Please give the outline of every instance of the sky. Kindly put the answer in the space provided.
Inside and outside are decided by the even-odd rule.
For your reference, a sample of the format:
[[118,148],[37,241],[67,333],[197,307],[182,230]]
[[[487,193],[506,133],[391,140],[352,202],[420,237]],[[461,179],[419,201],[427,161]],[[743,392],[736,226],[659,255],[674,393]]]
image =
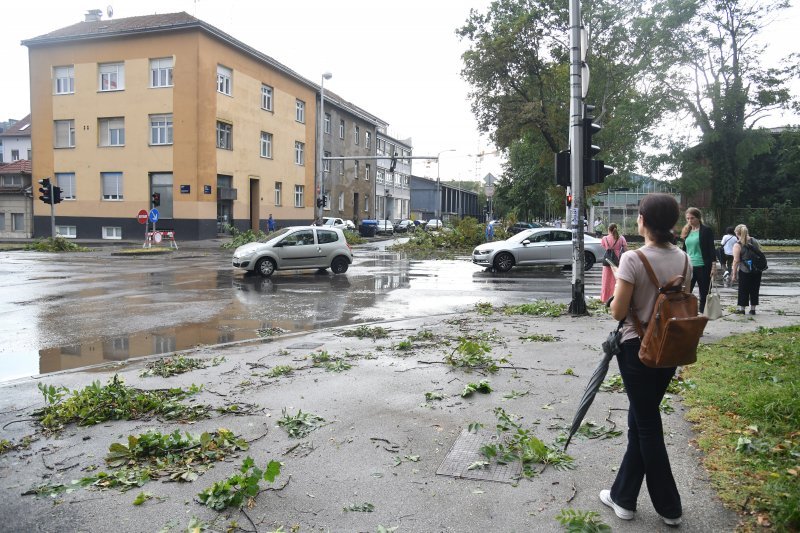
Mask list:
[[[489,171],[498,178],[502,173],[502,159],[485,135],[479,134],[468,97],[469,87],[461,78],[461,55],[468,45],[457,37],[454,30],[464,24],[472,8],[484,13],[492,0],[404,0],[395,4],[370,0],[103,0],[107,3],[71,0],[21,0],[3,3],[3,17],[6,22],[0,36],[0,45],[5,73],[26,73],[13,78],[20,83],[3,83],[0,92],[0,119],[21,118],[30,112],[27,49],[19,42],[84,20],[86,10],[101,9],[105,14],[109,5],[113,7],[113,18],[184,11],[207,22],[282,63],[308,79],[319,83],[323,72],[332,72],[332,78],[325,81],[325,87],[390,124],[388,133],[399,139],[411,138],[415,156],[442,154],[439,163],[413,160],[414,175],[469,180],[482,179]],[[800,50],[795,34],[800,24],[800,8],[796,5],[783,13],[765,34],[770,61]],[[800,123],[799,117],[775,115],[761,122],[764,127]],[[794,84],[794,94],[800,93],[800,81]]]

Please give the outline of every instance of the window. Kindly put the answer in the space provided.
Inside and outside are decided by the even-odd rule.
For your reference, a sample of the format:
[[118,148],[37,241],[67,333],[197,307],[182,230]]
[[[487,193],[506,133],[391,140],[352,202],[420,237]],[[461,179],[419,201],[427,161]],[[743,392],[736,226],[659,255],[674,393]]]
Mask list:
[[101,172],[102,190],[102,196],[103,200],[123,200],[123,176],[121,172]]
[[360,163],[359,161],[355,161],[354,164],[354,175],[355,179],[358,179],[359,177]]
[[365,134],[365,146],[366,148],[370,148],[371,146],[371,133],[368,131],[366,131]]
[[219,121],[217,121],[217,125],[216,129],[217,133],[217,148],[232,150],[232,124],[227,123]]
[[124,118],[120,117],[114,118],[104,118],[98,119],[99,141],[99,146],[123,146],[125,143],[124,122]]
[[273,111],[273,87],[263,84],[262,83],[261,94],[261,105],[262,109],[269,111]]
[[318,229],[317,232],[317,238],[318,244],[334,243],[338,241],[338,234],[334,231]]
[[305,103],[301,100],[297,99],[296,102],[296,121],[301,123],[305,123]]
[[354,141],[355,145],[359,145],[360,135],[360,127],[356,125],[354,127]]
[[282,182],[275,182],[274,195],[274,205],[277,206],[281,206],[282,204]]
[[376,183],[384,183],[384,177],[385,171],[381,169],[378,169],[376,177]]
[[76,226],[56,226],[56,233],[61,236],[65,238],[76,238],[77,236],[76,230]]
[[341,212],[345,211],[344,210],[344,192],[340,192],[339,194],[338,201],[338,210]]
[[151,145],[168,145],[173,144],[173,114],[165,114],[163,115],[150,115],[150,141]]
[[270,133],[262,131],[260,139],[260,153],[261,157],[268,158],[272,158],[272,147],[273,135]]
[[5,214],[4,212],[0,212],[0,231],[5,231]]
[[366,195],[364,197],[364,211],[367,212],[369,211],[369,197],[370,196]]
[[56,120],[54,123],[54,148],[70,148],[75,147],[75,135],[74,120]]
[[369,181],[370,180],[371,172],[371,166],[370,164],[366,164],[365,167],[365,181]]
[[99,64],[99,91],[112,91],[123,90],[125,85],[124,80],[124,63],[111,63],[107,64]]
[[152,88],[163,87],[169,87],[173,86],[173,58],[162,58],[158,59],[150,59],[151,85]]
[[25,231],[24,213],[11,213],[12,230],[17,232],[21,231]]
[[339,137],[340,139],[344,139],[345,131],[345,121],[342,119],[339,124]]
[[218,64],[217,69],[217,90],[221,93],[230,96],[232,95],[232,70],[228,68]]
[[19,150],[17,149],[12,149],[11,152],[11,161],[18,161],[19,159]]
[[304,165],[304,143],[297,141],[295,143],[295,163],[298,165]]
[[60,67],[55,67],[53,76],[54,80],[54,94],[70,94],[74,93],[74,66],[62,66]]
[[[323,171],[326,172],[330,172],[330,165],[331,161],[329,160],[323,159]],[[325,151],[327,152],[324,152],[324,157],[329,157],[331,156],[330,152]]]
[[304,185],[295,185],[294,190],[294,207],[300,208],[304,207]]
[[339,161],[339,175],[342,176],[344,175],[344,170],[345,162],[346,161],[343,160]]
[[61,188],[62,191],[61,196],[63,200],[74,200],[77,198],[76,191],[75,173],[55,173],[55,185]]
[[329,113],[325,113],[324,120],[324,133],[329,134],[330,134],[331,130],[331,116]]
[[0,176],[0,187],[22,187],[23,183],[23,179],[21,175],[15,175],[6,175]]
[[122,232],[121,227],[116,227],[102,226],[102,239],[122,239]]

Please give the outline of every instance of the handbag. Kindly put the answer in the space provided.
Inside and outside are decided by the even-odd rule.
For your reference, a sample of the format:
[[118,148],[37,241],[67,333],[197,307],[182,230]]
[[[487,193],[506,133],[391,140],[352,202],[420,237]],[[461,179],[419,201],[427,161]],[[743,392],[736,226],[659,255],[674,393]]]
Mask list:
[[617,241],[615,241],[610,248],[606,249],[603,259],[603,264],[606,264],[615,266],[619,266],[619,259],[614,251],[615,246]]
[[716,320],[722,316],[722,311],[719,290],[713,285],[713,281],[712,279],[709,289],[703,314],[711,320]]

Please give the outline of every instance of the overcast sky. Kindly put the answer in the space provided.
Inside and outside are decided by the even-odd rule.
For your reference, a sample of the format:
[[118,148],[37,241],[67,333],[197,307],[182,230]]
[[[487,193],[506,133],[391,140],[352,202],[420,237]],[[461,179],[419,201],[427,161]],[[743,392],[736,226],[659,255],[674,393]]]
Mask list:
[[[491,0],[405,0],[395,3],[366,0],[110,0],[103,4],[89,0],[19,0],[3,3],[4,26],[0,36],[0,44],[6,81],[0,90],[0,120],[18,119],[30,112],[27,51],[19,42],[82,21],[87,9],[101,9],[104,13],[111,4],[114,18],[184,11],[215,26],[318,83],[324,71],[334,75],[324,86],[389,123],[389,135],[413,139],[414,155],[435,155],[443,150],[456,149],[441,156],[439,172],[443,180],[482,178],[486,173],[501,174],[501,160],[495,155],[475,156],[495,151],[486,138],[479,135],[467,96],[469,88],[460,77],[461,54],[467,46],[456,37],[454,30],[464,24],[472,7],[484,13]],[[769,31],[770,53],[777,57],[800,49],[795,35],[800,24],[800,8],[792,7]],[[437,164],[414,160],[413,174],[436,177]],[[773,117],[761,125],[775,126],[800,121],[791,117]]]

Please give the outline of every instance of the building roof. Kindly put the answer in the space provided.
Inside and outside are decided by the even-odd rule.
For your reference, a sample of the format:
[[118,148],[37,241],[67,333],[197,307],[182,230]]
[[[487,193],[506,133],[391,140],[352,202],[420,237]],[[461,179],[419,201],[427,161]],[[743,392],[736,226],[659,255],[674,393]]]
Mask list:
[[32,165],[30,160],[18,160],[13,162],[1,165],[0,166],[0,174],[4,175],[19,174],[32,174]]
[[16,122],[0,134],[0,137],[31,137],[31,114]]
[[325,92],[325,98],[326,102],[330,102],[339,107],[365,121],[375,125],[384,127],[388,126],[388,123],[346,100],[335,93],[326,89]]

